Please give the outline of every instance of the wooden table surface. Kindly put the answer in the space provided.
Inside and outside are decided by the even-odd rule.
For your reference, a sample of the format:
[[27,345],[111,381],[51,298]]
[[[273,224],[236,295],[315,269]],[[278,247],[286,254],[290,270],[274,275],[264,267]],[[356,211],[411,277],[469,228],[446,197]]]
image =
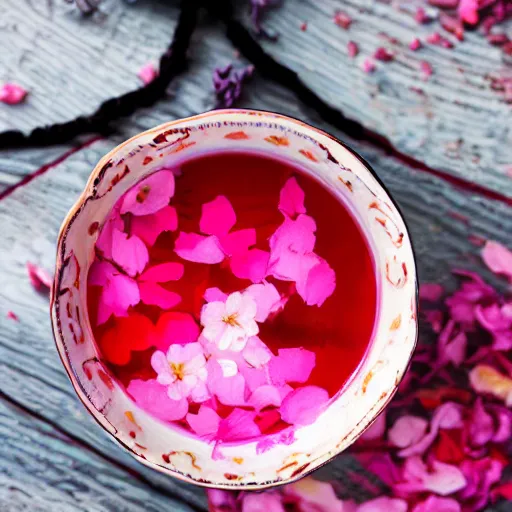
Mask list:
[[[236,106],[275,111],[294,116],[326,130],[349,144],[371,163],[403,209],[415,244],[421,280],[455,285],[449,270],[454,266],[477,269],[492,280],[482,267],[477,248],[470,240],[478,237],[510,243],[512,238],[512,107],[492,85],[494,77],[512,70],[500,49],[489,45],[479,33],[470,33],[451,50],[429,45],[414,53],[407,46],[414,37],[426,38],[438,25],[420,26],[413,20],[411,2],[394,3],[363,0],[285,0],[283,6],[268,13],[264,26],[280,34],[278,42],[262,41],[266,50],[297,73],[319,96],[376,134],[386,135],[394,149],[385,153],[372,139],[358,140],[322,120],[316,112],[305,107],[293,93],[256,73]],[[165,98],[154,107],[139,111],[118,125],[118,133],[105,138],[82,137],[83,148],[77,143],[54,147],[0,151],[0,194],[48,164],[45,172],[0,199],[0,387],[0,511],[173,511],[206,510],[205,492],[142,467],[107,438],[78,401],[58,358],[51,333],[47,297],[32,290],[25,268],[27,260],[53,269],[56,234],[66,213],[76,199],[98,159],[125,138],[163,122],[199,113],[215,106],[211,71],[230,62],[244,65],[225,36],[223,25],[204,15],[192,40],[189,69],[172,83]],[[157,60],[170,41],[179,12],[176,2],[104,0],[101,11],[87,18],[63,0],[2,0],[0,10],[0,79],[16,81],[31,91],[25,103],[18,106],[0,105],[0,130],[18,128],[26,131],[41,124],[63,121],[94,110],[101,101],[139,86],[136,71],[149,60]],[[394,62],[380,63],[372,75],[361,71],[362,61],[380,45],[397,53]],[[349,455],[341,456],[322,471],[332,478],[339,478],[358,465]],[[348,32],[332,22],[333,13],[340,5],[354,20]],[[357,41],[361,53],[354,59],[347,57],[347,41]],[[423,59],[433,66],[433,75],[425,82],[419,67]],[[248,6],[240,1],[240,17],[248,24]],[[363,499],[365,491],[354,483],[352,497]],[[7,318],[8,310],[17,313],[19,323]]]

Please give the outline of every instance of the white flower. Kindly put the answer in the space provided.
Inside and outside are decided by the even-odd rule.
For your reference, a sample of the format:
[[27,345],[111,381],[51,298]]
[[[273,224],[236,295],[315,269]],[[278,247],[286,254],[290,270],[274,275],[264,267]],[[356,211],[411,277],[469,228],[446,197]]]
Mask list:
[[249,337],[256,335],[259,331],[255,318],[257,311],[257,305],[253,298],[238,292],[234,292],[228,296],[225,302],[219,301],[214,301],[204,305],[201,314],[201,323],[204,328],[202,335],[208,340],[216,344],[219,349],[224,350],[241,351],[245,346]]
[[190,397],[194,402],[202,402],[208,399],[209,395],[205,383],[208,373],[206,366],[206,361],[201,344],[197,343],[190,343],[185,345],[181,345],[175,344],[171,345],[166,355],[161,351],[157,351],[152,355],[151,362],[152,367],[158,373],[157,380],[159,383],[168,387],[168,394],[171,399],[175,400],[179,400]]

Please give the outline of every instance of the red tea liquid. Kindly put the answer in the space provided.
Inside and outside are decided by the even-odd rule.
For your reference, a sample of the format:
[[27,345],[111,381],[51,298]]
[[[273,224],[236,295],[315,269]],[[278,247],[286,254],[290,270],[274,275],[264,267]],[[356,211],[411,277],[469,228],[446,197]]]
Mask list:
[[[170,202],[177,210],[179,231],[197,232],[202,205],[221,195],[227,197],[236,212],[237,221],[234,229],[257,228],[257,248],[268,250],[269,238],[283,222],[283,216],[277,208],[280,192],[287,180],[293,175],[304,192],[306,212],[317,224],[315,252],[329,263],[336,275],[336,287],[334,292],[320,307],[307,305],[297,294],[292,295],[282,312],[260,326],[259,336],[276,355],[279,348],[302,347],[316,353],[316,364],[307,384],[323,387],[332,396],[339,391],[359,366],[370,344],[376,316],[377,292],[375,273],[370,249],[363,233],[347,208],[321,184],[290,163],[255,153],[223,151],[195,157],[180,164],[181,174],[176,176],[174,196]],[[250,284],[234,277],[227,265],[205,265],[181,260],[173,249],[178,232],[167,232],[160,235],[153,247],[149,249],[150,265],[172,261],[184,263],[185,272],[182,279],[172,283],[172,290],[182,295],[182,302],[172,310],[192,313],[198,321],[205,289],[216,286],[228,294]],[[145,351],[133,352],[129,363],[121,366],[104,361],[113,376],[126,387],[132,379],[148,379],[157,377],[149,361],[154,348]],[[104,325],[96,326],[96,316],[100,287],[88,286],[88,306],[95,339],[100,340],[107,330],[115,326],[117,320],[113,316]],[[163,310],[141,303],[130,309],[146,315],[156,324]],[[289,285],[271,277],[267,279],[281,291]]]

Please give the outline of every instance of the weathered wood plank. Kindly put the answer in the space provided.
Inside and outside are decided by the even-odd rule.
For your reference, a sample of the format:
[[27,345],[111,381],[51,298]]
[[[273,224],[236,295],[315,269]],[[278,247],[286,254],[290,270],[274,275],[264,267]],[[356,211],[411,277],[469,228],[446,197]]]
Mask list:
[[5,512],[18,512],[26,510],[32,512],[55,512],[82,511],[92,512],[121,511],[132,512],[172,510],[178,512],[190,512],[194,510],[174,497],[145,484],[123,469],[107,465],[101,457],[84,449],[57,430],[42,421],[21,412],[17,408],[5,403],[0,403],[0,479],[0,509]]
[[[352,0],[343,3],[343,8],[355,19],[347,32],[334,24],[331,17],[340,4],[337,0],[321,2],[302,0],[298,2],[284,2],[282,7],[269,12],[265,24],[280,35],[278,43],[264,42],[265,47],[280,60],[294,69],[322,97],[368,127],[389,137],[398,150],[414,156],[432,166],[512,195],[512,181],[505,171],[512,163],[510,152],[512,109],[490,85],[488,77],[506,67],[499,49],[492,47],[478,34],[467,34],[466,40],[451,51],[430,45],[415,53],[406,47],[415,35],[424,37],[436,29],[436,25],[418,26],[409,14],[397,10],[383,2]],[[131,6],[120,0],[103,0],[103,12],[84,19],[73,7],[61,2],[38,3],[37,9],[30,1],[6,0],[0,33],[0,44],[11,49],[0,64],[0,77],[16,79],[33,91],[26,104],[14,107],[0,106],[0,128],[15,127],[27,130],[41,123],[62,121],[92,110],[103,100],[136,87],[140,83],[135,73],[144,62],[157,58],[170,39],[177,14],[176,6],[161,2],[139,2]],[[205,61],[204,56],[209,54],[208,69],[233,60],[233,48],[223,41],[222,27],[211,26],[197,34],[190,54],[195,64]],[[397,52],[395,62],[381,64],[372,76],[361,71],[361,61],[379,46],[386,46]],[[204,102],[193,107],[199,110],[213,108],[214,102],[210,77],[197,84],[204,92]],[[428,82],[421,81],[420,60],[428,60],[434,66],[434,74]],[[347,40],[357,41],[362,50],[354,61],[346,55]],[[188,87],[183,87],[175,101],[183,106],[190,104]],[[29,173],[32,165],[21,164],[10,169],[13,174]],[[390,44],[381,33],[395,37],[401,42]],[[241,14],[248,14],[248,3],[240,3]],[[299,30],[303,20],[308,22],[307,32]],[[413,87],[423,89],[424,95],[411,91]],[[17,179],[4,172],[6,182]],[[194,83],[194,76],[187,76],[186,83]],[[11,158],[21,158],[16,151]]]

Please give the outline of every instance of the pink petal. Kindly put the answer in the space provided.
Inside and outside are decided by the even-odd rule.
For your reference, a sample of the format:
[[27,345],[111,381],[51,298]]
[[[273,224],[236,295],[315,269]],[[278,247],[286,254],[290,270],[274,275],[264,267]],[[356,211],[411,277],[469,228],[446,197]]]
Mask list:
[[461,506],[455,499],[451,498],[442,498],[432,495],[425,500],[415,505],[411,512],[461,512]]
[[17,315],[12,311],[9,310],[7,313],[6,317],[15,321],[18,321],[19,319]]
[[260,435],[260,431],[254,420],[256,416],[254,412],[236,408],[230,414],[227,418],[221,420],[218,431],[217,438],[222,441],[230,441],[246,439]]
[[157,324],[157,328],[159,343],[157,347],[165,351],[170,345],[178,343],[182,345],[185,344],[196,342],[199,336],[199,327],[195,320],[189,313],[179,312],[167,312],[160,316]]
[[280,493],[276,491],[268,491],[264,494],[254,494],[248,493],[243,495],[241,512],[286,512],[282,500]]
[[220,290],[220,289],[216,287],[205,289],[204,298],[207,302],[226,302],[228,295]]
[[386,430],[386,413],[384,410],[377,418],[369,428],[361,435],[360,439],[367,441],[371,441],[379,439],[382,439]]
[[217,238],[213,236],[204,236],[193,233],[180,232],[175,244],[175,252],[182,258],[188,261],[199,263],[214,264],[222,262],[225,257],[224,253],[221,249]]
[[330,295],[334,292],[336,285],[336,277],[334,271],[325,260],[321,260],[317,265],[310,269],[305,280],[303,279],[297,281],[297,293],[301,296],[308,306],[321,306]]
[[153,63],[148,63],[141,67],[137,74],[137,75],[145,85],[146,85],[153,81],[158,75],[158,71]]
[[242,254],[237,254],[232,257],[230,261],[230,268],[235,276],[241,279],[248,279],[257,284],[263,280],[267,273],[268,264],[270,255],[269,252],[258,249],[252,249]]
[[118,316],[126,316],[128,308],[137,304],[140,302],[140,297],[139,288],[134,280],[127,276],[120,274],[111,277],[103,289],[99,305],[98,320],[99,325],[107,321],[111,314]]
[[243,293],[252,297],[257,306],[257,311],[255,319],[256,321],[261,323],[265,321],[270,314],[278,310],[283,306],[281,296],[274,285],[265,281],[261,284],[254,284],[248,287]]
[[158,418],[165,421],[176,421],[184,418],[188,410],[188,403],[186,399],[176,401],[169,398],[167,392],[166,386],[162,386],[154,379],[146,381],[137,379],[131,381],[127,387],[127,391],[141,408]]
[[505,275],[510,279],[512,279],[512,251],[511,251],[500,243],[493,241],[487,241],[482,251],[482,257],[487,266],[495,273]]
[[398,498],[391,498],[384,496],[379,497],[363,503],[357,508],[357,512],[407,512],[408,508],[408,505],[406,501]]
[[181,279],[184,273],[184,268],[183,264],[174,262],[170,262],[166,263],[160,264],[147,269],[138,279],[139,282],[146,282],[163,283],[171,281],[175,281]]
[[254,368],[260,368],[267,364],[272,357],[272,353],[268,347],[255,335],[248,340],[244,349],[242,353],[244,359],[248,364]]
[[203,204],[202,209],[202,213],[200,221],[200,231],[203,233],[220,237],[227,234],[236,222],[236,215],[230,202],[225,196],[218,196],[210,202]]
[[283,491],[286,497],[291,498],[297,505],[297,509],[301,512],[355,512],[355,510],[338,499],[331,483],[316,480],[311,477],[307,477],[299,481],[283,487]]
[[25,98],[28,92],[22,87],[16,84],[12,83],[5,83],[0,89],[0,102],[11,105],[18,104],[22,102]]
[[292,177],[287,180],[280,193],[279,210],[283,213],[294,219],[297,215],[307,213],[304,204],[305,195],[303,190],[299,186],[295,177]]
[[242,374],[238,373],[231,377],[218,376],[212,379],[208,378],[208,387],[211,393],[216,395],[220,402],[225,405],[238,406],[242,406],[246,404],[245,395],[245,380]]
[[134,186],[124,195],[120,210],[122,214],[130,212],[134,215],[139,216],[152,214],[168,205],[170,200],[174,194],[175,186],[175,181],[173,172],[169,170],[160,170],[142,180]]
[[428,422],[422,418],[410,415],[404,415],[396,420],[392,428],[389,429],[388,434],[388,439],[392,445],[401,448],[406,448],[419,442],[425,434],[428,426]]
[[374,72],[376,68],[376,66],[374,62],[369,58],[366,58],[363,63],[362,67],[364,72],[369,74]]
[[279,407],[282,401],[280,392],[275,386],[269,385],[265,385],[256,389],[252,394],[249,400],[248,399],[248,404],[255,408],[258,412],[267,407],[272,406]]
[[436,302],[440,300],[440,299],[444,293],[444,289],[442,285],[433,283],[422,283],[420,287],[419,293],[420,299],[432,302]]
[[215,411],[205,405],[201,405],[197,414],[188,413],[186,418],[188,423],[194,432],[201,436],[212,436],[216,434],[219,428],[221,419]]
[[288,394],[281,405],[281,416],[284,421],[291,424],[302,425],[308,425],[313,423],[327,405],[329,398],[328,392],[324,389],[316,386],[306,386],[295,390]]
[[320,258],[314,253],[301,254],[290,250],[286,250],[281,252],[277,258],[272,261],[272,255],[269,265],[268,274],[280,280],[300,282],[298,281],[306,282],[309,271],[315,266],[319,264]]
[[112,253],[113,260],[117,263],[132,277],[142,272],[149,260],[149,253],[144,243],[141,239],[134,235],[130,237],[126,234],[114,228],[113,234]]
[[147,305],[154,305],[166,310],[174,307],[181,302],[181,296],[174,292],[167,290],[158,284],[151,282],[139,282],[140,300]]
[[314,352],[301,348],[293,348],[289,349],[279,349],[277,357],[272,358],[269,364],[269,372],[272,382],[277,386],[281,386],[287,383],[293,382],[298,383],[304,383],[308,380],[316,362],[316,356]]
[[109,280],[113,275],[118,275],[119,273],[115,267],[110,263],[103,261],[95,260],[89,270],[88,277],[88,284],[96,286],[104,286]]
[[268,377],[267,372],[265,368],[253,368],[243,365],[239,369],[240,373],[244,376],[246,382],[247,388],[251,391],[253,391],[259,387],[266,384],[270,384]]
[[458,7],[458,11],[459,17],[462,21],[471,25],[476,25],[479,20],[479,13],[478,15],[479,7],[478,0],[460,0]]
[[53,282],[52,278],[48,272],[42,268],[34,264],[27,262],[26,266],[30,281],[33,287],[38,291],[48,291],[52,286]]
[[315,232],[317,227],[314,219],[307,215],[303,214],[298,216],[296,220],[285,218],[284,222],[277,229],[271,237],[269,241],[271,250],[271,257],[272,261],[280,256],[282,252],[289,251],[301,254],[309,253],[313,251],[316,240]]
[[150,215],[133,216],[131,220],[131,233],[137,236],[150,246],[153,246],[160,234],[166,231],[175,231],[178,226],[178,220],[175,208],[171,206],[165,206],[165,207]]
[[493,438],[495,429],[493,416],[489,415],[483,405],[481,397],[478,397],[474,404],[472,413],[470,418],[469,429],[469,440],[472,446],[484,446]]
[[220,237],[219,239],[222,249],[226,255],[231,256],[247,252],[250,247],[256,244],[256,231],[253,227],[248,229],[238,230]]
[[122,231],[124,228],[124,223],[117,208],[113,208],[113,209],[106,220],[103,226],[96,242],[96,246],[102,253],[105,258],[112,259],[112,250],[114,230]]

